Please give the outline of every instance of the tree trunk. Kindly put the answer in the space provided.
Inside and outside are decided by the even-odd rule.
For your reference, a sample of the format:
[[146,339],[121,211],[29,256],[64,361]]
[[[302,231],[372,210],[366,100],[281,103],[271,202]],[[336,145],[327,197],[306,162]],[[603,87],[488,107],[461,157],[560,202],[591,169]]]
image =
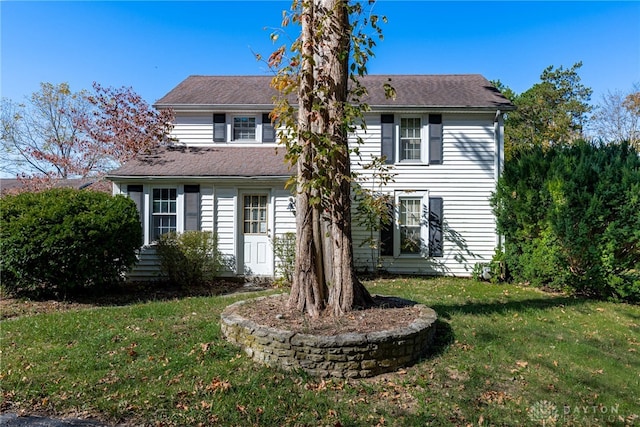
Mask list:
[[302,67],[298,95],[299,104],[298,117],[298,144],[302,149],[297,165],[296,228],[296,259],[289,304],[288,305],[317,318],[325,307],[327,291],[323,273],[323,255],[320,226],[320,213],[318,205],[311,201],[312,194],[317,195],[317,191],[312,192],[310,186],[315,173],[314,159],[315,155],[313,132],[315,127],[311,113],[315,102],[313,55],[313,27],[315,19],[315,6],[313,2],[309,5],[304,7],[301,17],[302,32],[301,37],[303,44],[301,49]]
[[[373,302],[367,290],[358,280],[354,270],[351,228],[351,174],[345,106],[348,100],[349,60],[351,28],[346,0],[313,0],[304,6],[301,16],[302,67],[298,92],[298,142],[301,153],[298,163],[297,230],[296,265],[289,304],[307,312],[312,317],[318,316],[328,303],[331,315],[340,315],[357,307],[363,307]],[[322,177],[323,186],[311,185],[317,177]]]

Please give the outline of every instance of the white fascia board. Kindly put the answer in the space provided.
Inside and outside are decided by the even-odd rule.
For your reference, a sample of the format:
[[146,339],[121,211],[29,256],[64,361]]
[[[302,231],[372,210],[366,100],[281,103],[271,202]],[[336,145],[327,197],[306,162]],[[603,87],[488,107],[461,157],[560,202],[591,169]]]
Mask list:
[[128,181],[139,181],[141,180],[156,181],[222,181],[239,180],[243,181],[248,180],[264,180],[285,181],[291,178],[292,175],[274,176],[240,176],[242,175],[234,176],[195,176],[191,175],[183,176],[159,176],[155,175],[145,176],[106,175],[104,179],[121,182]]
[[160,110],[165,109],[171,109],[175,111],[188,112],[197,112],[208,111],[215,112],[217,111],[222,112],[245,111],[262,111],[266,110],[269,111],[273,110],[274,106],[273,104],[154,104],[153,107]]

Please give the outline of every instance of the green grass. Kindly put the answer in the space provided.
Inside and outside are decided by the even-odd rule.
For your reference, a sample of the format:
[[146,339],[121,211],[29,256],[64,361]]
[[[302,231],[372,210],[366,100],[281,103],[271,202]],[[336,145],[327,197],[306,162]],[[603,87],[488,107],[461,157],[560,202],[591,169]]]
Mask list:
[[448,278],[428,279],[398,278],[366,283],[372,293],[406,297],[432,306],[439,315],[435,349],[425,360],[400,372],[366,380],[319,380],[300,372],[288,373],[256,365],[236,348],[221,339],[219,316],[225,306],[247,296],[194,298],[28,316],[2,322],[0,378],[3,398],[0,409],[55,414],[88,414],[113,423],[126,421],[140,425],[313,425],[371,426],[377,425],[554,425],[606,425],[631,425],[640,421],[640,307],[543,293],[534,289]]

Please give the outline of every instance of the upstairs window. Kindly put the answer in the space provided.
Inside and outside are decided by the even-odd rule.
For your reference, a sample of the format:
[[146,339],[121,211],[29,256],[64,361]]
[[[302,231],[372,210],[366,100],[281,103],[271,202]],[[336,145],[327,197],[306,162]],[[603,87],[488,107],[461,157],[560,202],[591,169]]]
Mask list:
[[400,117],[398,121],[394,121],[394,114],[382,114],[380,131],[381,143],[381,154],[385,159],[385,163],[392,164],[397,162],[420,163],[438,165],[443,163],[443,123],[441,114],[435,114]]
[[233,140],[239,140],[256,141],[256,117],[249,117],[244,116],[240,117],[233,117]]
[[421,161],[421,145],[422,139],[421,134],[422,122],[419,117],[407,117],[401,118],[400,125],[400,161]]

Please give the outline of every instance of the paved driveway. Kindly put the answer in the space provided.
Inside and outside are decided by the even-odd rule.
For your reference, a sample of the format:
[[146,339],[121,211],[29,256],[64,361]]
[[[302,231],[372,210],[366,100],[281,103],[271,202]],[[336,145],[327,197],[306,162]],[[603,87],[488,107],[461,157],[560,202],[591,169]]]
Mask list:
[[13,413],[6,413],[4,414],[0,414],[0,426],[5,427],[106,427],[108,425],[92,421],[76,419],[54,419],[37,416],[28,416],[20,417]]

